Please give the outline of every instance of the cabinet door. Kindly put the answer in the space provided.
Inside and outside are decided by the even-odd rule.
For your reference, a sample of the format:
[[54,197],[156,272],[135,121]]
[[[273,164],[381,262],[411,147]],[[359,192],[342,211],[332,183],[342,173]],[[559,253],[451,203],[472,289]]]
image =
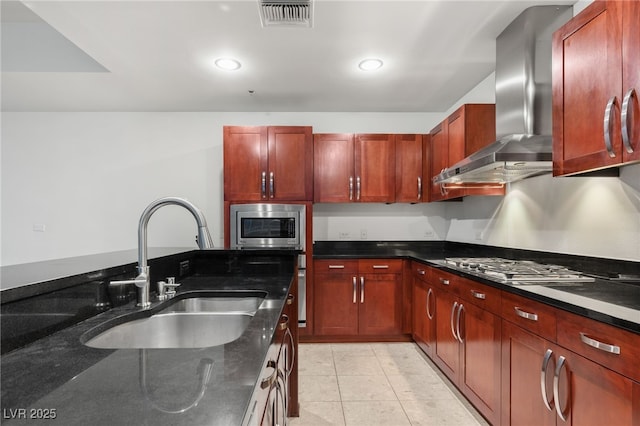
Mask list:
[[[622,46],[621,39],[622,17],[618,9],[623,2],[596,1],[553,34],[553,153],[554,175],[570,174],[620,163],[622,155],[620,128],[620,113],[622,86]],[[604,126],[605,118],[611,118],[610,129],[610,148],[606,144]],[[606,114],[608,104],[612,107],[610,114]]]
[[461,390],[478,410],[488,419],[491,424],[499,424],[500,415],[501,341],[501,323],[499,317],[488,311],[468,303],[461,302],[463,304],[460,322],[462,342],[461,349],[462,353],[460,383]]
[[260,201],[267,198],[266,190],[268,159],[268,133],[266,127],[225,126],[223,143],[224,159],[224,200]]
[[[541,383],[541,369],[546,352],[551,346],[546,340],[531,333],[503,319],[502,324],[502,356],[501,417],[503,426],[556,426],[556,412],[548,409],[543,401],[543,393]],[[555,367],[554,359],[550,359],[547,369],[549,380],[545,380],[544,385],[547,400],[551,407],[553,397],[552,378]]]
[[314,280],[315,290],[314,294],[315,300],[315,332],[319,335],[358,335],[358,313],[359,297],[357,277],[355,274],[316,274]]
[[383,134],[358,134],[355,138],[355,170],[356,178],[355,200],[363,202],[395,202],[395,143],[393,135]]
[[422,169],[423,169],[422,160],[423,155],[422,150],[422,135],[395,135],[396,155],[396,169],[395,173],[396,185],[395,197],[397,202],[407,202],[414,203],[422,201],[424,191]]
[[402,281],[399,274],[362,274],[359,279],[360,283],[359,300],[360,304],[359,311],[359,335],[397,335],[402,333]]
[[422,202],[430,202],[431,185],[431,177],[433,174],[431,171],[431,134],[426,134],[422,136],[423,144],[422,151],[423,155],[422,162],[423,169],[422,171],[423,181]]
[[459,343],[455,335],[455,325],[458,302],[455,296],[446,291],[437,290],[436,295],[436,356],[434,360],[449,379],[458,384],[458,375],[460,368]]
[[431,173],[429,179],[429,183],[431,187],[430,194],[430,201],[438,201],[446,198],[442,186],[439,184],[434,184],[431,178],[437,175],[448,166],[448,127],[446,119],[431,131],[431,140],[430,144],[431,148]]
[[292,127],[268,127],[268,134],[268,194],[269,200],[280,201],[311,201],[313,189],[313,143],[311,127]]
[[416,342],[427,355],[433,356],[436,341],[435,336],[435,294],[432,288],[428,284],[415,278],[413,290],[413,337]]
[[314,202],[348,202],[354,200],[355,194],[354,153],[354,142],[352,134],[314,134]]
[[[637,25],[640,21],[640,2],[636,1],[623,2],[623,43],[622,47],[623,51],[622,55],[624,59],[623,78],[623,99],[627,100],[626,105],[626,121],[628,144],[623,147],[623,160],[627,162],[640,160],[640,71],[640,32]],[[629,152],[630,145],[632,152]]]
[[[561,348],[556,348],[557,357],[555,362],[560,366],[555,369],[558,376],[558,395],[557,408],[565,419],[568,425],[592,426],[609,425],[630,425],[639,424],[640,396],[637,392],[637,385],[629,379],[587,359]],[[558,420],[558,425],[566,423]]]

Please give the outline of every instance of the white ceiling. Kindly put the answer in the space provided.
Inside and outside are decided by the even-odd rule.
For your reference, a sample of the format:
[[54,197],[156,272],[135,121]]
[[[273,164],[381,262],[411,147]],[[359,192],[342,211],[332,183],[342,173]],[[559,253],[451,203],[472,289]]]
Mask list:
[[[414,0],[410,1],[342,0],[314,0],[313,28],[261,28],[257,0],[195,1],[58,1],[54,0],[14,2],[2,0],[2,111],[284,111],[443,112],[495,69],[495,38],[525,8],[538,4],[572,4],[576,1],[541,0],[493,1]],[[242,62],[241,70],[233,72],[214,69],[213,59],[231,55]],[[386,63],[382,69],[370,72],[358,71],[357,62],[368,57],[379,57]]]

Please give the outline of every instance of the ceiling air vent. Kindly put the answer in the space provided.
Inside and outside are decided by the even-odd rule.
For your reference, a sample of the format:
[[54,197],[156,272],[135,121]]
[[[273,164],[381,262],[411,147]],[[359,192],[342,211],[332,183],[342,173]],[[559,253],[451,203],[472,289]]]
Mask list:
[[259,9],[262,27],[312,27],[312,4],[313,0],[259,0]]

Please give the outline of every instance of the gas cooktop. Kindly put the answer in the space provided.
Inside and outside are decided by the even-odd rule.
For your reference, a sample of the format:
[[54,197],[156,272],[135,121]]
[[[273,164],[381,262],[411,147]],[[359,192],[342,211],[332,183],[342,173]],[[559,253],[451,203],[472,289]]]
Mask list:
[[579,272],[571,270],[564,266],[549,264],[543,264],[532,261],[520,260],[514,260],[499,258],[475,258],[471,257],[455,258],[445,258],[442,263],[450,268],[463,271],[504,283],[516,283],[520,284],[533,283],[558,282],[592,282],[596,280],[593,277],[587,276]]

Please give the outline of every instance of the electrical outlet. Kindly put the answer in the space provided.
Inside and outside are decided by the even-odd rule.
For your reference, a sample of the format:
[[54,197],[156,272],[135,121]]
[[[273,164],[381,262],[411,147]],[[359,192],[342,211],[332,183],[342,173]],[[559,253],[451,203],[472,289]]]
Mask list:
[[367,230],[365,229],[361,229],[360,232],[360,237],[362,240],[366,240],[368,236],[367,235]]
[[349,239],[350,235],[349,232],[339,232],[338,236],[340,240],[344,240]]
[[190,270],[190,261],[188,260],[184,260],[179,263],[179,275],[178,273],[179,278],[189,274]]

